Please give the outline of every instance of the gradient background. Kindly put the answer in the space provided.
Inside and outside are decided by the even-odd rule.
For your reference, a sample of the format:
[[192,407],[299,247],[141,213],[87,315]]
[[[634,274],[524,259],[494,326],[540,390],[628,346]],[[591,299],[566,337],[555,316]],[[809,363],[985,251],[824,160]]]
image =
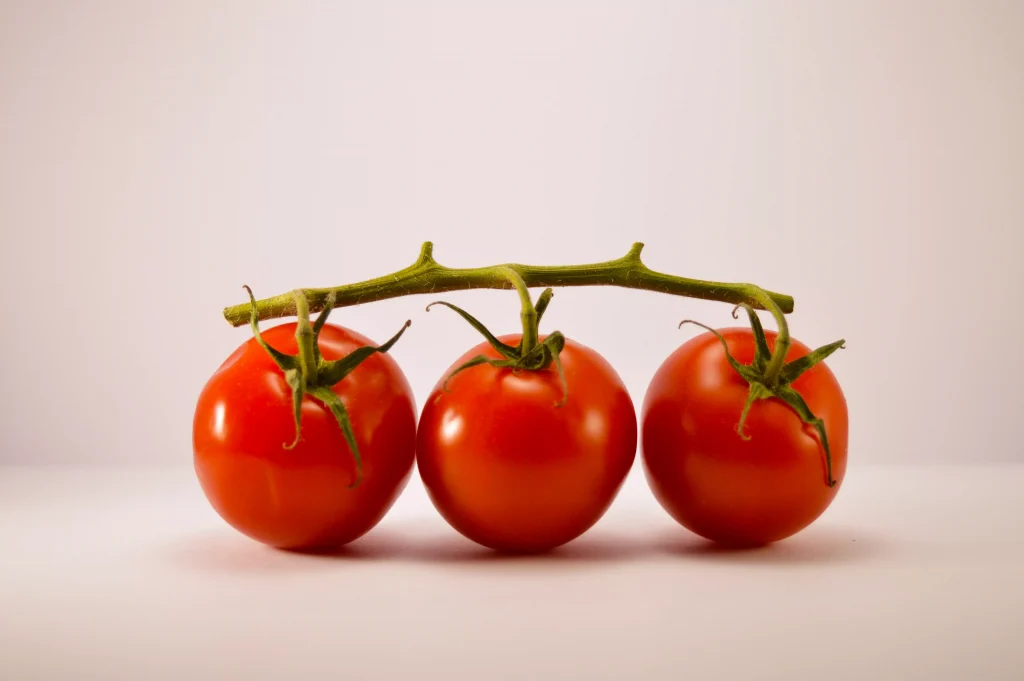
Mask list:
[[[190,416],[203,381],[250,331],[230,328],[220,316],[222,306],[244,301],[243,282],[261,298],[297,287],[349,283],[412,263],[422,240],[434,240],[437,260],[456,267],[500,262],[573,263],[613,258],[643,240],[649,267],[687,276],[754,283],[796,296],[793,334],[813,346],[845,336],[849,348],[830,360],[852,408],[851,466],[869,462],[931,463],[1024,460],[1015,425],[1022,409],[1020,258],[1024,215],[1024,3],[1018,2],[276,2],[0,2],[0,263],[5,309],[0,348],[6,385],[0,463],[191,464]],[[683,317],[730,325],[729,307],[633,290],[559,290],[545,323],[601,351],[622,374],[639,406],[648,380],[664,357],[695,331],[674,328]],[[422,400],[442,370],[478,337],[454,314],[422,312],[428,298],[416,297],[345,309],[332,318],[382,341],[410,317],[414,326],[393,352]],[[518,306],[514,292],[447,294],[501,332],[516,329]]]

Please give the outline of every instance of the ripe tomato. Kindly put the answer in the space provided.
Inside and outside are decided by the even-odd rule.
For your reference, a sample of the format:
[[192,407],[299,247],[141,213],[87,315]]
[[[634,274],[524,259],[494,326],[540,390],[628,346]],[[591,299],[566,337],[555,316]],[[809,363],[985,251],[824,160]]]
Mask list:
[[[282,446],[295,440],[292,394],[281,370],[253,338],[241,345],[211,377],[200,395],[194,416],[193,435],[195,469],[202,488],[215,510],[232,526],[253,539],[278,548],[297,549],[327,548],[350,542],[376,526],[408,482],[414,464],[416,410],[412,390],[397,363],[388,354],[373,354],[332,389],[347,407],[362,460],[363,479],[353,488],[357,467],[337,421],[325,405],[307,395],[302,404],[301,441],[290,451]],[[372,342],[356,332],[327,323],[319,335],[319,348],[325,360],[338,359]],[[261,335],[271,346],[286,354],[297,355],[294,321],[268,329]]]
[[[665,360],[650,383],[642,410],[642,459],[646,478],[659,503],[675,520],[698,535],[724,544],[759,545],[781,540],[805,528],[825,511],[836,495],[845,473],[847,460],[848,420],[846,401],[837,380],[825,364],[816,364],[790,384],[801,394],[812,412],[823,420],[830,445],[835,485],[830,487],[826,481],[824,453],[813,426],[805,425],[790,407],[774,397],[753,403],[743,429],[748,439],[741,438],[737,426],[750,386],[729,364],[720,340],[708,331],[686,342]],[[752,363],[756,342],[750,329],[736,328],[721,331],[733,357],[742,364]],[[786,362],[807,354],[810,348],[793,339]],[[765,331],[768,347],[774,350],[775,332]]]
[[[618,374],[596,351],[568,339],[560,355],[567,386],[567,401],[559,407],[564,392],[554,365],[539,371],[498,368],[484,364],[460,372],[450,379],[446,393],[442,377],[428,398],[420,420],[417,444],[417,465],[429,496],[439,512],[459,533],[487,547],[506,552],[537,552],[552,549],[581,535],[601,518],[618,492],[635,458],[638,434],[634,406]],[[501,357],[486,341],[470,350],[445,372],[444,378],[470,358],[482,354],[495,359]],[[519,333],[499,338],[510,346],[519,343]]]

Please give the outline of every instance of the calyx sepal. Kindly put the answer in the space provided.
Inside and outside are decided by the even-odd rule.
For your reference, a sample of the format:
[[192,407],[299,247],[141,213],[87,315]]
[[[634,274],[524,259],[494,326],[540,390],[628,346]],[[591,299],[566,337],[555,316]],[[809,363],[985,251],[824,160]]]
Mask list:
[[322,311],[314,322],[310,323],[308,302],[301,291],[294,292],[298,321],[295,334],[299,350],[298,355],[289,355],[270,346],[263,338],[259,328],[257,307],[252,291],[248,286],[244,286],[252,303],[250,325],[256,341],[282,371],[286,382],[292,392],[292,404],[295,433],[294,441],[282,444],[285,449],[293,449],[301,439],[301,407],[305,396],[315,398],[331,411],[349,447],[356,464],[356,476],[350,488],[360,485],[362,478],[362,458],[348,412],[343,401],[332,389],[369,357],[377,353],[387,353],[412,323],[408,319],[399,331],[386,342],[378,346],[362,346],[338,360],[325,360],[320,353],[319,336],[334,305],[334,291],[329,293]]
[[[727,360],[731,366],[750,386],[736,429],[742,439],[749,440],[750,436],[743,431],[751,407],[760,400],[776,398],[789,406],[805,424],[812,426],[817,433],[824,453],[826,468],[826,483],[831,487],[836,484],[833,474],[832,458],[824,422],[813,413],[800,393],[790,385],[805,372],[823,361],[836,351],[845,347],[845,340],[839,340],[816,349],[804,356],[787,363],[784,358],[791,344],[787,326],[781,314],[775,316],[781,321],[774,354],[769,348],[763,327],[757,314],[751,306],[742,303],[733,309],[733,318],[738,318],[737,312],[741,307],[747,312],[755,344],[755,355],[750,365],[740,363],[733,357],[723,336],[716,329],[691,319],[684,320],[678,325],[693,324],[714,334],[722,344]],[[780,359],[778,353],[784,353]]]
[[[560,332],[555,330],[542,341],[535,340],[539,337],[537,326],[553,295],[552,289],[546,288],[538,298],[535,306],[530,299],[528,293],[513,278],[513,282],[520,291],[523,307],[522,317],[524,332],[516,346],[511,346],[501,341],[481,322],[464,310],[453,304],[445,301],[435,301],[426,307],[427,312],[435,305],[444,306],[456,312],[485,338],[487,342],[502,358],[495,358],[480,354],[471,358],[452,371],[445,379],[443,390],[449,391],[448,384],[455,375],[473,367],[485,364],[499,368],[509,368],[515,371],[542,371],[555,364],[562,389],[562,399],[554,405],[561,408],[568,398],[567,384],[560,358],[560,354],[565,345],[565,336]],[[534,339],[532,346],[529,339]]]

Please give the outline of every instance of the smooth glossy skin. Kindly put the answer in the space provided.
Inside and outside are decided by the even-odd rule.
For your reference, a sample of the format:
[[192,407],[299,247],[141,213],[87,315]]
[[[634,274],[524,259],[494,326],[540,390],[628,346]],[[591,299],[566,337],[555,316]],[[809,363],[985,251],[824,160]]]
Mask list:
[[[380,521],[408,482],[414,464],[416,410],[412,391],[401,369],[389,355],[373,354],[334,388],[347,407],[363,462],[363,482],[348,490],[357,473],[353,456],[332,413],[321,403],[307,396],[303,404],[301,442],[291,451],[281,446],[293,441],[295,432],[290,393],[281,371],[252,338],[226,360],[204,387],[195,410],[193,439],[195,469],[204,492],[216,511],[231,525],[249,537],[275,547],[289,549],[324,549],[348,543],[367,532]],[[318,341],[324,359],[337,359],[372,341],[344,327],[326,324]],[[263,331],[263,337],[270,345],[288,354],[297,354],[293,322]]]
[[[480,544],[504,552],[541,552],[574,540],[597,522],[613,501],[635,459],[638,434],[634,406],[616,371],[596,352],[569,339],[561,355],[568,386],[568,400],[561,408],[554,405],[562,399],[562,389],[554,366],[539,372],[498,369],[482,364],[455,375],[444,392],[442,377],[425,404],[418,432],[417,465],[429,495],[439,512],[457,531]],[[444,373],[445,378],[467,359],[482,353],[495,358],[499,356],[486,342],[470,350]],[[507,344],[518,344],[518,334],[501,337]]]
[[[822,514],[833,500],[843,480],[847,464],[848,424],[847,405],[839,384],[825,363],[815,366],[792,384],[815,414],[824,420],[833,458],[834,487],[827,487],[824,454],[814,429],[805,425],[789,407],[777,399],[761,400],[752,406],[744,429],[750,440],[741,439],[736,429],[749,386],[728,364],[720,341],[708,332],[687,341],[666,359],[649,385],[642,411],[642,459],[647,480],[660,505],[682,525],[707,539],[738,546],[761,545],[781,540],[802,530]],[[748,365],[754,357],[754,341],[749,329],[721,330],[735,359]],[[790,361],[810,352],[806,345],[794,340],[786,359]],[[769,347],[774,349],[775,332],[766,331]]]

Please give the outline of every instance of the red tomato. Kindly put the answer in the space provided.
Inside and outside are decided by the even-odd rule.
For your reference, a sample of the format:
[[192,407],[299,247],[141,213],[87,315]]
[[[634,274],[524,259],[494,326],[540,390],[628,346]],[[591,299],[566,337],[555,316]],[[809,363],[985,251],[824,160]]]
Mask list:
[[[647,391],[642,411],[642,457],[646,478],[659,503],[680,524],[704,538],[727,544],[760,545],[783,539],[802,530],[822,514],[835,497],[845,473],[847,461],[848,419],[846,402],[837,379],[823,362],[813,367],[791,384],[804,398],[811,411],[824,421],[832,456],[835,486],[827,486],[824,453],[813,426],[805,425],[789,406],[774,398],[756,401],[751,408],[743,431],[750,439],[742,439],[736,429],[750,386],[728,363],[720,340],[706,332],[682,344],[658,369]],[[749,328],[721,330],[733,356],[742,364],[750,364],[755,354],[754,336]],[[810,348],[793,339],[787,362],[807,354]],[[769,348],[774,349],[775,332],[765,330]]]
[[[412,390],[397,363],[387,354],[373,354],[333,388],[347,407],[362,460],[363,479],[357,486],[349,488],[356,477],[356,464],[334,415],[320,402],[306,395],[302,408],[301,440],[293,450],[282,447],[294,440],[295,432],[291,392],[279,367],[252,338],[239,347],[211,377],[201,393],[195,412],[193,436],[195,469],[203,490],[213,507],[230,525],[253,539],[275,547],[291,549],[329,548],[350,542],[376,526],[408,482],[414,464],[416,411]],[[339,359],[372,341],[341,326],[326,324],[319,335],[319,348],[325,360]],[[273,347],[292,356],[298,352],[293,321],[262,332],[263,338]]]
[[[618,492],[636,456],[637,426],[634,406],[618,374],[597,352],[568,339],[560,356],[568,388],[567,402],[557,407],[564,394],[555,366],[538,372],[478,365],[453,376],[445,392],[441,378],[428,399],[420,419],[417,447],[417,465],[430,498],[442,516],[461,534],[487,547],[506,552],[537,552],[552,549],[581,535],[601,518]],[[497,359],[501,356],[484,342],[456,361],[444,376],[469,359],[481,354]],[[519,334],[500,337],[504,343],[517,345]]]

